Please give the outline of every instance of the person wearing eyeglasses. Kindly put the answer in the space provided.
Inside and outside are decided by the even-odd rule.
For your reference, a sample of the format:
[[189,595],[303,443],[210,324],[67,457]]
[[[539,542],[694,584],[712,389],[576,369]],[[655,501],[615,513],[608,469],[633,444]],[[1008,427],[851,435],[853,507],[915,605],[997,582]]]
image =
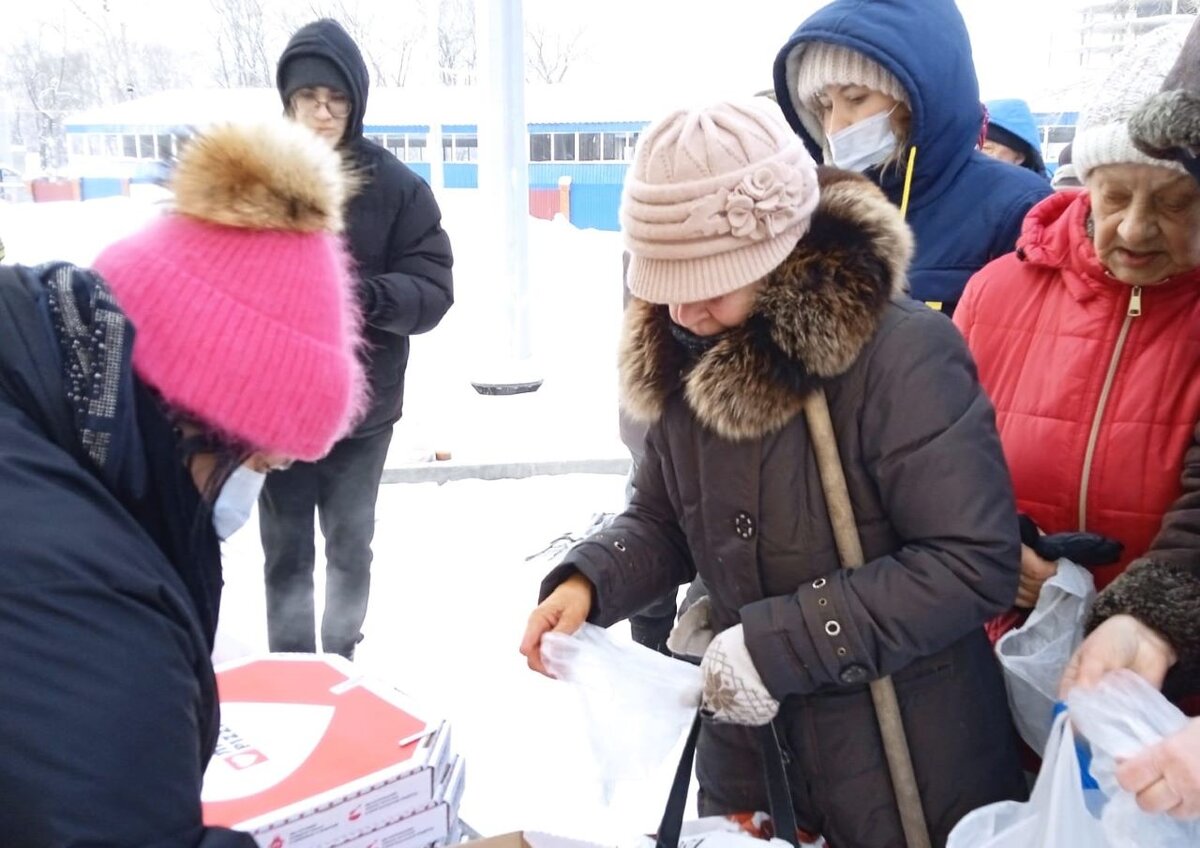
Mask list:
[[[336,20],[320,19],[295,31],[277,63],[277,85],[287,115],[310,129],[339,152],[360,183],[346,210],[346,242],[357,278],[356,294],[364,326],[361,353],[369,375],[371,405],[361,424],[320,462],[301,462],[271,476],[260,500],[260,527],[264,551],[269,647],[274,651],[314,652],[319,648],[352,659],[367,609],[377,493],[393,429],[401,414],[410,336],[434,329],[453,303],[452,252],[436,199],[426,183],[385,148],[363,137],[363,119],[368,101],[369,73],[357,44]],[[319,516],[326,554],[326,597],[318,644],[314,613],[314,511]]]

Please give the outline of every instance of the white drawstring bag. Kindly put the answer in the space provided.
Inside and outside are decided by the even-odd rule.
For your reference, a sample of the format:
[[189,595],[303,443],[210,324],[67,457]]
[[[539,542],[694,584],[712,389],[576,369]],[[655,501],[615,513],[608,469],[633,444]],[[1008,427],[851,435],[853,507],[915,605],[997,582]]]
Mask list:
[[699,666],[675,660],[633,642],[617,643],[605,629],[586,623],[574,635],[546,632],[540,642],[544,664],[554,678],[574,684],[580,693],[592,749],[601,778],[604,797],[608,801],[618,781],[655,774],[692,724],[701,699],[702,679]]
[[1053,718],[1060,680],[1069,660],[1082,640],[1083,627],[1096,593],[1092,574],[1084,568],[1066,559],[1059,559],[1057,573],[1044,583],[1035,608],[1023,626],[1007,633],[996,642],[995,650],[1003,669],[1010,707],[1016,727],[1023,740],[1040,756],[1044,754]]

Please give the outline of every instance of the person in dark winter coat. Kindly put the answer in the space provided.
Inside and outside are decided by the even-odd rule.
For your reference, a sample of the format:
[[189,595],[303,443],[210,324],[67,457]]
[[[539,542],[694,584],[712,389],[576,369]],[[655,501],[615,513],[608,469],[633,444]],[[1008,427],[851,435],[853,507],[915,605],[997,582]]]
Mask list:
[[[1063,679],[1063,695],[1076,685],[1091,685],[1112,668],[1130,668],[1167,692],[1200,695],[1200,422],[1183,461],[1182,492],[1163,518],[1161,527],[1149,550],[1097,597],[1088,626],[1090,633],[1074,656]],[[1131,141],[1148,156],[1179,161],[1196,180],[1200,180],[1200,73],[1200,20],[1190,30],[1174,66],[1166,76],[1162,92],[1153,96],[1129,118]],[[1139,804],[1148,811],[1163,811],[1179,817],[1200,817],[1200,719],[1193,719],[1184,730],[1121,764],[1118,776],[1126,790],[1136,792]]]
[[219,543],[249,518],[265,473],[292,460],[316,460],[353,426],[365,395],[365,376],[355,354],[361,340],[338,230],[347,189],[340,159],[307,131],[279,118],[270,126],[213,128],[191,139],[174,172],[175,210],[102,251],[89,270],[63,263],[0,268],[0,641],[0,681],[0,843],[21,848],[87,845],[171,848],[254,848],[253,837],[202,823],[200,782],[219,735],[218,699],[211,661],[222,583]]
[[[808,17],[780,50],[774,64],[775,91],[784,115],[817,160],[866,174],[897,205],[905,209],[917,246],[909,276],[912,296],[951,314],[969,277],[988,262],[1013,250],[1026,211],[1052,191],[1045,180],[1030,172],[1007,167],[977,150],[983,128],[983,113],[967,30],[953,0],[836,0]],[[906,191],[906,174],[910,158],[914,164],[911,185]]]
[[999,99],[986,101],[987,119],[985,139],[980,151],[991,157],[1025,168],[1042,177],[1047,178],[1046,170],[1041,150],[1040,133],[1028,104],[1022,99]]
[[[348,205],[346,237],[358,280],[358,296],[365,328],[362,353],[370,379],[371,405],[357,429],[319,463],[299,463],[268,481],[259,505],[264,553],[269,645],[273,651],[328,651],[352,658],[367,610],[377,494],[394,425],[401,415],[410,336],[434,329],[453,303],[452,254],[436,200],[425,182],[384,148],[363,137],[363,121],[368,99],[368,72],[357,45],[338,23],[325,18],[298,29],[277,62],[277,85],[287,113],[334,145],[358,175],[361,185]],[[314,510],[318,514],[325,541],[326,567],[325,604],[318,645],[314,619]]]
[[[794,805],[802,829],[823,834],[833,845],[892,846],[904,841],[867,683],[893,675],[929,829],[939,846],[962,815],[986,803],[1025,793],[1001,674],[981,624],[1014,597],[1019,540],[1014,503],[993,419],[963,342],[947,319],[902,295],[913,240],[895,208],[866,178],[816,166],[772,105],[760,99],[671,114],[645,131],[626,182],[622,213],[634,300],[626,314],[620,360],[624,408],[650,425],[631,503],[611,526],[579,543],[545,579],[521,647],[532,668],[542,671],[541,636],[551,630],[571,633],[586,620],[605,627],[699,574],[709,588],[708,618],[716,634],[703,654],[706,719],[700,736],[697,767],[701,815],[767,809],[755,726],[774,720],[787,748]],[[867,564],[852,572],[841,567],[802,404],[818,386],[827,397]]]

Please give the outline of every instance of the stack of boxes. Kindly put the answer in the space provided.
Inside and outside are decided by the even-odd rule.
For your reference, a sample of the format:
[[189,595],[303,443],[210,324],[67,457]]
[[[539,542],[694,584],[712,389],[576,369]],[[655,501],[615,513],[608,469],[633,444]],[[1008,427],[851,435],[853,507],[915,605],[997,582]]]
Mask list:
[[459,839],[458,810],[465,784],[464,761],[452,753],[449,724],[426,715],[395,688],[359,674],[352,664],[335,655],[277,654],[234,661],[216,669],[222,714],[220,739],[204,778],[203,801],[205,824],[225,826],[251,833],[262,848],[422,848],[445,845]]

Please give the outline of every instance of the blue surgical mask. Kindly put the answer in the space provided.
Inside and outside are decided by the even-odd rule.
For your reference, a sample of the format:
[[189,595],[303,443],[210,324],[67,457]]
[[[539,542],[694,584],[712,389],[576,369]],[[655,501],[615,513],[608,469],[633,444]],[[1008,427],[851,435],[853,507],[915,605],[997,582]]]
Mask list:
[[885,161],[895,150],[898,143],[890,121],[893,110],[878,113],[828,136],[832,164],[843,169],[861,173]]
[[224,483],[213,506],[212,517],[214,528],[218,536],[222,541],[226,540],[247,523],[262,490],[266,478],[264,473],[256,471],[243,464],[238,467]]

